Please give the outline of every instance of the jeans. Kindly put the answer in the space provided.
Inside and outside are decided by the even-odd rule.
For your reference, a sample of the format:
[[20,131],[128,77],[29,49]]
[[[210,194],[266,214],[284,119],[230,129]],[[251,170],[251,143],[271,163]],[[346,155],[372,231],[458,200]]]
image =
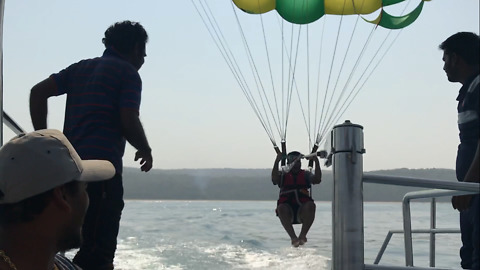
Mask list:
[[[476,193],[472,198],[470,207],[467,210],[460,212],[460,223],[462,246],[460,250],[461,264],[462,268],[469,269],[480,270],[480,258],[479,254],[480,250],[480,220],[479,216],[480,206],[480,195]],[[458,181],[463,181],[466,174],[475,156],[477,146],[475,141],[474,143],[463,143],[459,145],[456,163],[456,173]]]
[[478,195],[473,196],[472,199],[470,208],[464,211],[460,212],[460,221],[461,233],[462,241],[463,245],[460,250],[461,264],[462,268],[467,269],[480,270],[480,202],[480,195],[476,194]]
[[109,270],[113,269],[114,254],[115,254],[119,229],[121,214],[124,207],[122,175],[116,174],[113,178],[109,180],[89,183],[87,189],[89,195],[90,203],[84,222],[82,230],[83,242],[79,250],[72,261],[84,270]]

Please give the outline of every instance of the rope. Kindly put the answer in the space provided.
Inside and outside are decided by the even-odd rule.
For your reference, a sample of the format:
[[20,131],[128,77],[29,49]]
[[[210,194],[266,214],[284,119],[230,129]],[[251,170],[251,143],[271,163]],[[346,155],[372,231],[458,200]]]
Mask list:
[[[308,136],[309,150],[314,145],[318,145],[325,139],[325,135],[347,110],[393,45],[400,33],[394,39],[382,54],[391,33],[391,30],[375,51],[375,55],[367,63],[367,67],[363,68],[367,50],[372,42],[376,27],[373,27],[354,62],[350,61],[353,51],[353,46],[358,30],[359,14],[356,18],[353,29],[346,44],[346,50],[340,63],[336,60],[340,58],[341,40],[340,36],[345,27],[344,16],[340,16],[335,39],[333,39],[333,53],[331,53],[331,61],[325,63],[329,70],[326,76],[326,87],[324,88],[323,101],[319,101],[321,97],[321,80],[323,58],[327,16],[322,19],[318,63],[316,93],[312,92],[311,79],[311,63],[310,59],[312,46],[310,38],[310,34],[317,35],[307,23],[305,31],[302,31],[302,25],[296,26],[292,23],[290,29],[284,28],[284,21],[281,17],[277,16],[281,38],[280,42],[281,64],[281,91],[277,90],[274,69],[274,64],[267,37],[267,30],[263,14],[259,15],[260,31],[263,39],[264,53],[268,70],[267,75],[271,85],[271,93],[267,84],[262,79],[258,57],[254,57],[246,35],[249,31],[244,31],[238,13],[238,9],[230,2],[252,76],[245,77],[237,60],[223,34],[215,17],[206,0],[191,1],[243,93],[273,145],[276,146],[274,131],[278,132],[282,142],[286,140],[292,105],[292,94],[296,92],[302,117]],[[306,44],[305,60],[306,79],[305,84],[297,84],[297,72],[304,70],[300,58],[304,58],[300,48],[301,40]],[[361,63],[363,72],[357,77],[357,72],[360,68]],[[302,94],[298,88],[307,88]],[[351,67],[346,64],[351,62],[355,63]],[[301,35],[305,32],[305,41]],[[334,65],[339,66],[334,72]],[[351,0],[344,0],[344,10],[346,2]],[[315,97],[315,103],[310,99]]]

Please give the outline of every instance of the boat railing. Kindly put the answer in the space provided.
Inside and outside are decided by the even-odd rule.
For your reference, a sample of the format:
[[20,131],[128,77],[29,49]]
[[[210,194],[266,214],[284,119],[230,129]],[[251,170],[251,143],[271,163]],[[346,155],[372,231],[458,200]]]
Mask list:
[[[347,120],[342,124],[335,126],[332,131],[330,139],[331,145],[327,145],[329,159],[328,163],[333,164],[333,179],[332,222],[332,270],[341,270],[386,269],[390,270],[403,269],[433,269],[440,270],[441,268],[427,267],[429,268],[415,267],[413,263],[412,233],[423,232],[430,233],[431,237],[430,256],[430,265],[434,265],[434,252],[435,248],[434,237],[436,233],[445,232],[457,232],[447,229],[443,230],[436,228],[434,205],[431,211],[432,216],[430,229],[422,231],[411,230],[410,200],[421,198],[432,198],[465,194],[478,194],[480,190],[480,184],[451,181],[367,174],[363,174],[363,154],[365,153],[363,135],[363,127]],[[431,190],[424,190],[407,193],[403,200],[403,231],[392,231],[387,235],[386,246],[392,233],[403,232],[405,245],[405,266],[387,266],[376,264],[365,264],[364,250],[363,183],[371,183],[426,188]],[[377,256],[378,261],[386,248],[382,247],[380,256]]]
[[11,117],[4,111],[2,116],[3,118],[3,123],[8,127],[9,127],[11,131],[18,135],[22,133],[25,133],[25,130]]
[[[457,228],[436,228],[436,198],[440,197],[479,193],[479,185],[475,183],[466,183],[450,181],[401,177],[382,176],[365,174],[363,177],[363,182],[372,183],[398,185],[402,186],[427,187],[435,187],[435,189],[422,190],[409,192],[405,194],[402,201],[403,221],[403,230],[390,230],[387,235],[379,252],[374,262],[375,265],[378,265],[384,253],[393,234],[398,233],[403,233],[404,237],[405,255],[405,263],[407,267],[413,267],[413,251],[412,234],[417,233],[426,233],[430,234],[429,247],[429,269],[438,269],[431,267],[435,267],[435,244],[436,246],[435,235],[438,233],[458,233],[461,231]],[[430,229],[422,229],[412,230],[411,219],[410,201],[413,199],[431,198],[430,213]],[[366,267],[366,269],[380,269],[378,268],[370,268]],[[395,269],[393,268],[381,268],[384,269]]]

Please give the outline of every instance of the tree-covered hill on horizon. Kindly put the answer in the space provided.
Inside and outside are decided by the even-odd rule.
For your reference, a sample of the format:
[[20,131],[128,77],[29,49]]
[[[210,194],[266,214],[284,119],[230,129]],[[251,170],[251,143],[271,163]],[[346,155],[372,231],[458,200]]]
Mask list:
[[[155,169],[147,173],[142,172],[136,168],[127,168],[124,171],[125,199],[152,200],[276,200],[278,196],[278,187],[272,184],[270,180],[270,169],[185,169],[167,170]],[[425,190],[421,188],[396,186],[380,184],[364,183],[364,201],[396,201],[400,202],[405,194],[410,191]],[[400,169],[372,171],[366,173],[372,174],[442,180],[449,181],[455,181],[455,171],[451,169],[415,169],[400,168]],[[331,170],[324,170],[322,183],[313,187],[313,198],[317,201],[332,201],[333,179]],[[439,201],[450,201],[449,197],[439,198]]]

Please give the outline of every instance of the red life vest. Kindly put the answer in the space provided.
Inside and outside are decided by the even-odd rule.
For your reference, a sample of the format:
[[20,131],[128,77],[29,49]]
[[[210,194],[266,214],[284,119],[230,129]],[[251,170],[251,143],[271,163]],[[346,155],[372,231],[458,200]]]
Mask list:
[[312,201],[311,195],[309,190],[311,186],[309,179],[309,175],[303,169],[296,175],[289,173],[285,173],[282,177],[280,188],[279,198],[277,201],[277,205],[283,203],[287,203],[291,205],[291,206],[295,205],[300,206],[304,203],[308,201]]
[[284,191],[295,189],[309,189],[311,186],[309,179],[307,181],[306,173],[303,169],[296,175],[291,174],[293,173],[287,173],[282,175],[281,183],[280,188],[281,186],[281,192]]

